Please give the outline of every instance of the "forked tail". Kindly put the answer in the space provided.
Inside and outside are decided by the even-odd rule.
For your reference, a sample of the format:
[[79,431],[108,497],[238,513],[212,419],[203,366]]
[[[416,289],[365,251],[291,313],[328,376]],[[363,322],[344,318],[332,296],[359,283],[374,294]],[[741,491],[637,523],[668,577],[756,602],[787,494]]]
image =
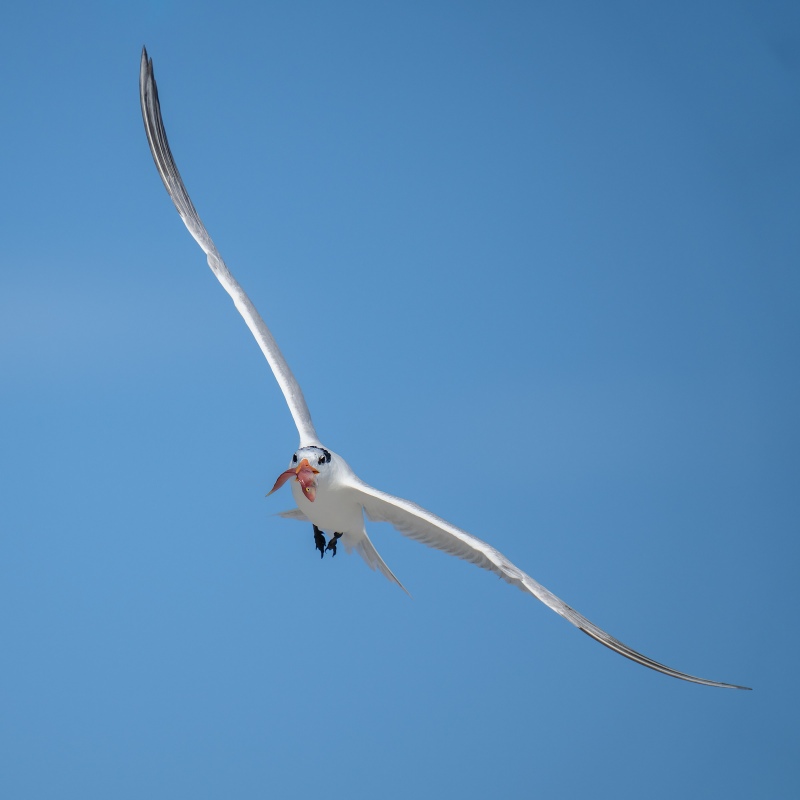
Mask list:
[[355,547],[358,552],[370,568],[374,570],[377,569],[388,579],[396,584],[407,594],[411,596],[408,591],[393,573],[375,548],[365,531],[363,537]]

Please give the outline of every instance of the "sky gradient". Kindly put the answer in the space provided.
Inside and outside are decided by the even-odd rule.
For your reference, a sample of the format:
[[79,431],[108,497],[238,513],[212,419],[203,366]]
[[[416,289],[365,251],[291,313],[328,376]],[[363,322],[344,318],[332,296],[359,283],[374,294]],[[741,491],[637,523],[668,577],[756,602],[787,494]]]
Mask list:
[[[789,2],[595,3],[175,3],[19,4],[8,10],[0,36],[9,76],[2,84],[0,319],[0,796],[11,798],[516,797],[797,797],[800,792],[800,736],[797,731],[800,332],[800,11]],[[416,502],[480,537],[611,634],[660,662],[703,677],[753,686],[748,693],[690,686],[616,656],[496,577],[371,524],[372,540],[413,599],[346,553],[319,561],[309,527],[273,516],[293,504],[288,489],[264,498],[298,443],[291,417],[257,345],[179,219],[152,164],[138,107],[138,70],[142,44],[153,58],[166,129],[187,188],[228,265],[267,321],[305,392],[318,432],[368,483]]]

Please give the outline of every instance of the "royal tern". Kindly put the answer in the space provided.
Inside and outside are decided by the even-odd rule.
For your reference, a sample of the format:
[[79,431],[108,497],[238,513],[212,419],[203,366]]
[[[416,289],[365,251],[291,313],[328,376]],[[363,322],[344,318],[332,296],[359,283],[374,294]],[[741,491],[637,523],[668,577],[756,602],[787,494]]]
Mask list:
[[377,569],[400,587],[404,588],[380,556],[367,535],[364,519],[388,522],[406,536],[477,565],[498,575],[507,582],[532,595],[595,640],[625,657],[654,670],[682,680],[710,686],[743,689],[747,687],[713,681],[686,674],[659,663],[630,648],[595,625],[517,567],[492,546],[413,503],[374,488],[359,479],[343,458],[322,444],[316,433],[303,393],[270,331],[244,291],[228,269],[201,220],[185,188],[170,149],[162,119],[152,61],[143,47],[140,68],[140,100],[144,124],[152,156],[168,193],[188,230],[206,254],[209,266],[227,292],[260,346],[284,395],[299,434],[299,448],[292,456],[289,468],[279,476],[270,493],[289,481],[297,508],[281,516],[311,522],[316,546],[322,557],[329,549],[335,556],[337,543],[341,542],[348,551],[355,549],[372,569]]

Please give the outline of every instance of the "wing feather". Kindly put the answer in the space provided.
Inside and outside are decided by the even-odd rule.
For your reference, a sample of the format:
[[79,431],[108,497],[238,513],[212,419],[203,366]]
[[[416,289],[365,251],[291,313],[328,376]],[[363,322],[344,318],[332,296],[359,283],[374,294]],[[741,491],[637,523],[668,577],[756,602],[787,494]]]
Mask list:
[[140,100],[144,125],[152,156],[167,191],[188,230],[206,254],[209,266],[232,299],[265,356],[283,393],[299,433],[301,446],[320,444],[303,393],[269,329],[242,288],[230,272],[196,211],[183,182],[170,149],[163,123],[152,61],[143,47],[140,68]]
[[352,488],[356,492],[368,518],[375,521],[388,522],[407,537],[470,562],[499,576],[507,582],[532,595],[595,640],[621,655],[646,667],[679,679],[704,685],[740,689],[750,688],[711,680],[690,675],[662,664],[632,649],[597,626],[517,567],[494,547],[451,524],[414,503],[378,490],[354,477]]

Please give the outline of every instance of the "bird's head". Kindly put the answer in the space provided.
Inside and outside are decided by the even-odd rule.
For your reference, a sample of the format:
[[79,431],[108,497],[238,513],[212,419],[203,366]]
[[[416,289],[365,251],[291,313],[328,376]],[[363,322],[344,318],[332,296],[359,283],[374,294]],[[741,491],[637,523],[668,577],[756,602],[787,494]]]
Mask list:
[[331,452],[322,447],[314,446],[306,446],[299,449],[294,453],[289,469],[281,474],[268,494],[271,494],[283,486],[289,479],[294,478],[301,486],[305,498],[312,502],[315,498],[318,482],[320,478],[324,480],[332,459]]

